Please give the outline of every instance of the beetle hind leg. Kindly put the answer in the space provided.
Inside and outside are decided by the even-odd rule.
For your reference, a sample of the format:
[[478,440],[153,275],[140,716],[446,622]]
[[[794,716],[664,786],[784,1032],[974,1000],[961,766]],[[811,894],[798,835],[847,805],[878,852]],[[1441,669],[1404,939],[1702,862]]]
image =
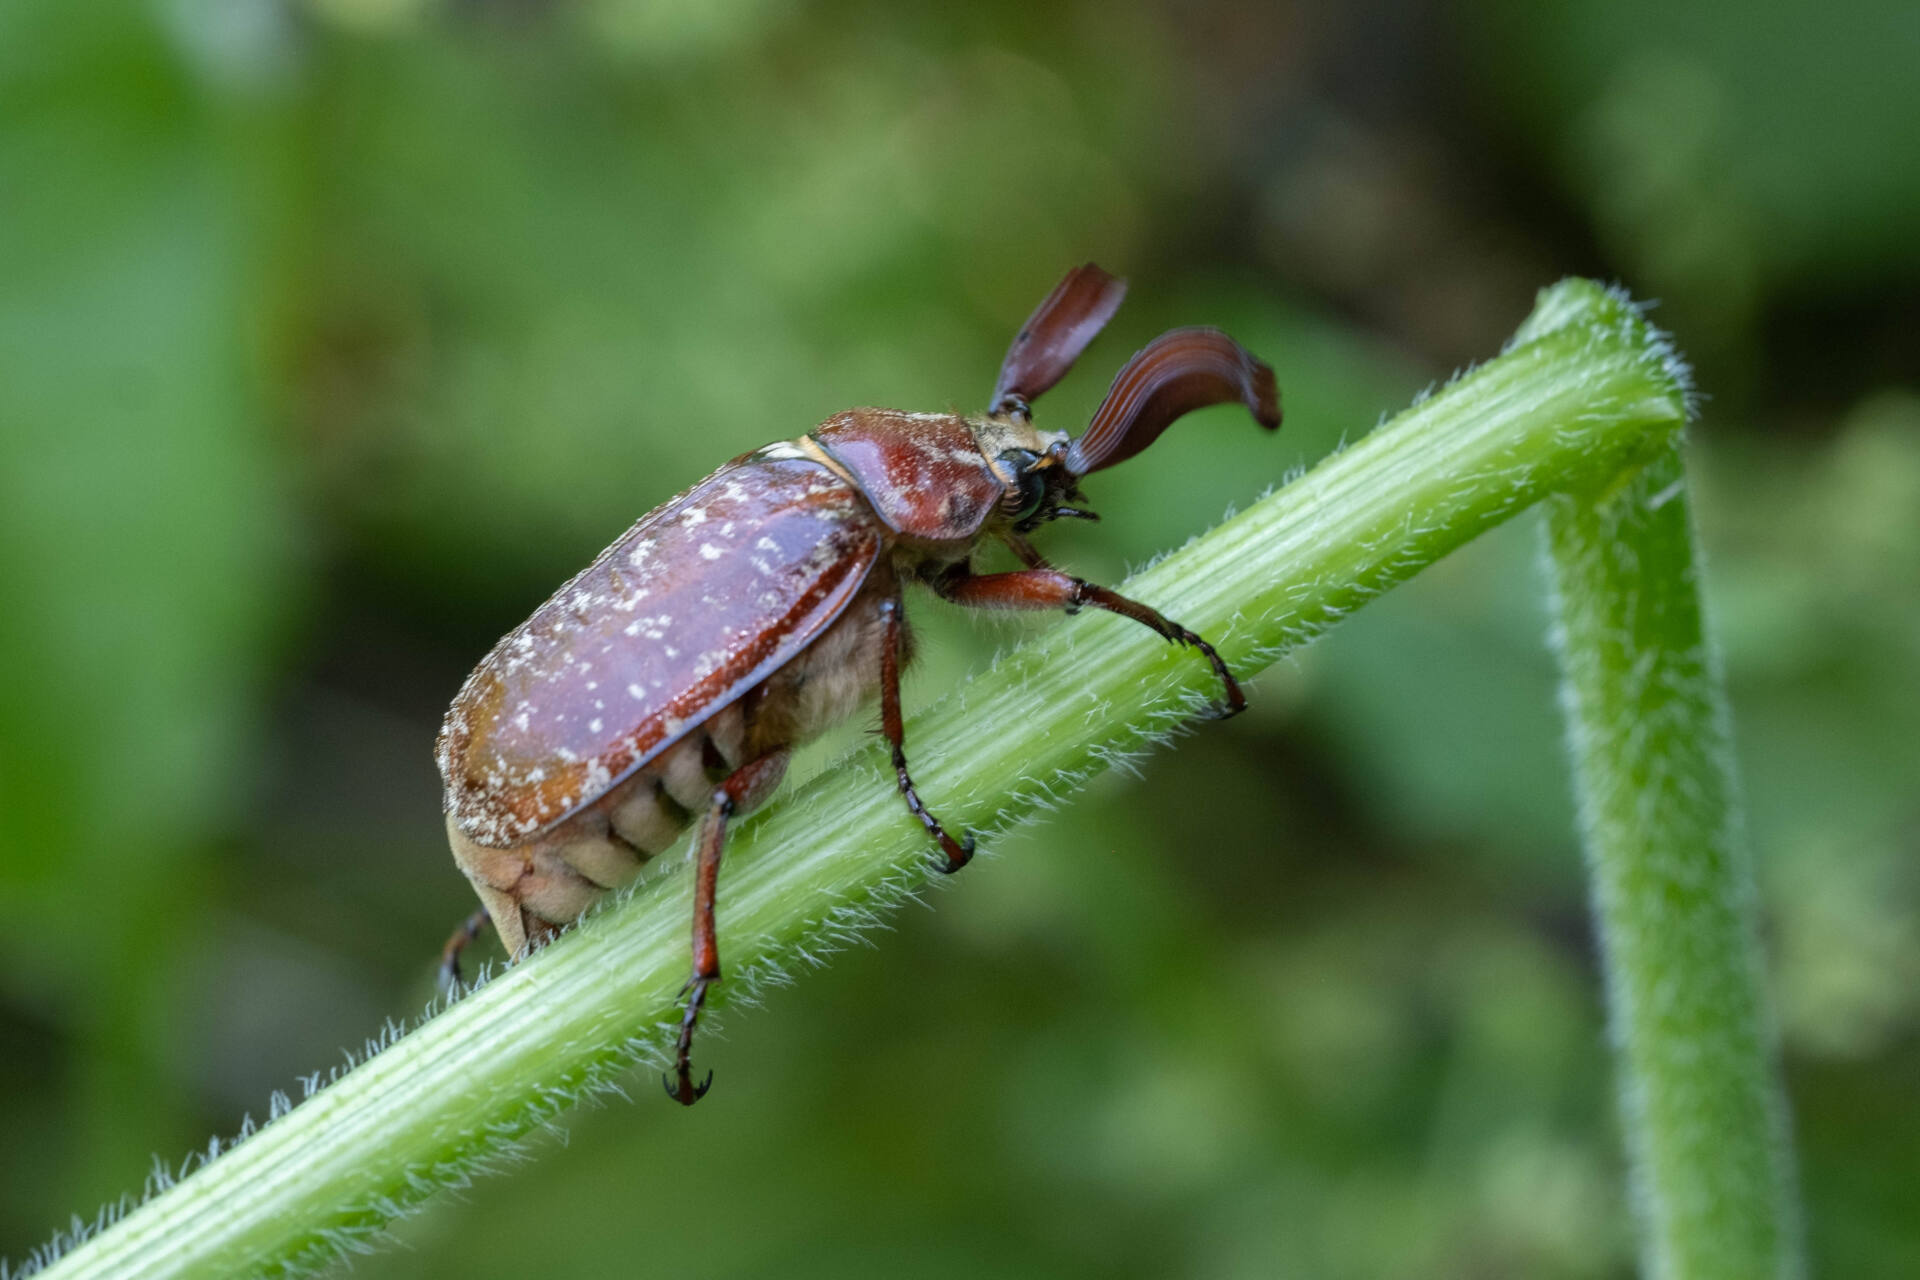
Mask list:
[[753,808],[770,796],[784,775],[790,754],[784,748],[770,752],[736,770],[711,792],[710,806],[699,832],[692,941],[693,972],[682,992],[686,1002],[676,1045],[675,1073],[662,1079],[667,1094],[688,1107],[701,1099],[711,1086],[712,1072],[698,1086],[693,1082],[690,1058],[693,1036],[710,987],[721,978],[714,913],[718,874],[730,817]]
[[711,1087],[713,1076],[711,1068],[698,1086],[693,1083],[690,1062],[690,1053],[694,1031],[709,987],[718,978],[692,977],[681,991],[686,1003],[677,1043],[675,1076],[662,1075],[662,1082],[668,1096],[685,1106],[691,1106],[705,1096]]
[[484,906],[472,912],[452,934],[443,947],[436,986],[443,992],[455,990],[462,980],[460,961],[464,952],[478,937],[490,920],[488,910]]

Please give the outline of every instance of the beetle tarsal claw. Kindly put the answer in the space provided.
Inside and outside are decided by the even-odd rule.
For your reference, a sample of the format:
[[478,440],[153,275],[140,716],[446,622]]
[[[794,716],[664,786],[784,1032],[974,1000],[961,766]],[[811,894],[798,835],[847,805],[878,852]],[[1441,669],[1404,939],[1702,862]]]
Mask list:
[[693,1085],[689,1074],[683,1073],[677,1082],[673,1076],[663,1073],[662,1082],[667,1095],[683,1105],[691,1106],[705,1096],[711,1087],[714,1072],[710,1069],[705,1079],[697,1086]]
[[1202,717],[1213,721],[1229,719],[1244,711],[1247,706],[1246,698],[1237,681],[1215,648],[1197,633],[1175,626],[1167,638],[1177,645],[1194,649],[1206,658],[1225,687],[1227,699],[1224,703],[1213,703]]
[[712,1083],[712,1070],[698,1087],[693,1084],[690,1062],[691,1043],[707,990],[713,979],[695,974],[682,990],[686,1003],[676,1047],[676,1070],[673,1076],[663,1075],[663,1084],[668,1094],[683,1105],[690,1106],[705,1096]]
[[956,845],[950,838],[943,841],[942,857],[932,860],[933,869],[943,875],[951,875],[964,868],[970,861],[976,849],[976,841],[973,833],[969,833]]

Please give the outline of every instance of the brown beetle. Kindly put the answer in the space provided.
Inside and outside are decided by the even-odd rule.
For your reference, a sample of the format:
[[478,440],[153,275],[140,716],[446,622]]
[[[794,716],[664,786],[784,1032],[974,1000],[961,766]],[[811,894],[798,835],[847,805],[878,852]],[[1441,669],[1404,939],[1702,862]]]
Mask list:
[[[1244,708],[1243,692],[1210,644],[1151,608],[1051,568],[1026,540],[1029,530],[1058,517],[1088,518],[1078,481],[1145,448],[1177,417],[1203,406],[1240,400],[1267,429],[1280,423],[1273,371],[1214,328],[1168,331],[1129,360],[1080,437],[1035,428],[1029,404],[1061,379],[1122,302],[1126,285],[1090,263],[1069,273],[1011,342],[987,415],[915,414],[868,408],[844,411],[805,435],[743,455],[644,517],[495,647],[461,687],[436,744],[452,851],[512,956],[544,942],[611,888],[627,884],[700,814],[691,975],[669,1094],[689,1106],[708,1090],[691,1079],[689,1048],[708,987],[720,977],[713,911],[727,820],[760,804],[779,786],[792,748],[852,715],[877,688],[900,793],[945,855],[939,870],[958,871],[975,847],[948,834],[918,798],[904,758],[899,679],[913,648],[900,603],[904,584],[915,580],[959,605],[1014,610],[1105,608],[1204,654],[1225,686],[1224,716]],[[986,539],[1003,541],[1027,568],[976,575],[971,556]],[[447,972],[485,920],[478,913],[446,948]]]

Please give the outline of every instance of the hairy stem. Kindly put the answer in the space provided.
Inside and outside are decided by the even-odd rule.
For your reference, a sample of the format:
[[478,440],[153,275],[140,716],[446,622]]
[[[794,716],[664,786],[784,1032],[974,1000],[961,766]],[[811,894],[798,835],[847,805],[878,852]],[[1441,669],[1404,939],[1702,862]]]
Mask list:
[[1619,1060],[1621,1104],[1640,1223],[1644,1273],[1662,1280],[1708,1280],[1795,1276],[1801,1271],[1785,1115],[1762,988],[1751,875],[1739,835],[1722,679],[1703,631],[1696,556],[1679,450],[1670,449],[1621,483],[1547,501],[1547,558],[1555,590],[1554,643],[1564,672],[1563,701]]
[[[678,1022],[675,999],[687,975],[687,876],[661,879],[488,983],[54,1262],[48,1275],[158,1277],[301,1272],[364,1243],[381,1226],[591,1091],[615,1083],[635,1061],[661,1064]],[[1123,589],[1211,638],[1235,670],[1247,676],[1476,535],[1543,497],[1624,472],[1667,450],[1685,417],[1684,388],[1671,352],[1624,298],[1572,281],[1542,295],[1542,314],[1564,315],[1562,322],[1446,387],[1352,447],[1128,581]],[[918,782],[950,824],[992,839],[1124,754],[1140,750],[1217,694],[1207,664],[1117,617],[1085,614],[1016,649],[908,724]],[[924,881],[929,855],[925,834],[897,799],[884,750],[876,742],[735,830],[718,913],[728,979],[714,990],[715,1008],[749,997],[851,935]]]

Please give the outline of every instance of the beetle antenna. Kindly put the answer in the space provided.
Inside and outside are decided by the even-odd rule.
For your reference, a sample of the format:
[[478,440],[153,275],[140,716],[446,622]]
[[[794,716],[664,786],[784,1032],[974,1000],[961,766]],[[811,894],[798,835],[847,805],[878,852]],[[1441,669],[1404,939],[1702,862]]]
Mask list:
[[1237,401],[1244,404],[1261,427],[1278,428],[1281,418],[1273,370],[1216,328],[1187,328],[1167,331],[1133,356],[1118,374],[1087,429],[1069,446],[1065,460],[1066,469],[1077,478],[1115,464],[1147,448],[1173,421],[1198,408]]
[[1070,271],[1026,321],[1014,339],[1004,359],[990,403],[990,414],[1029,418],[1031,402],[1060,381],[1115,312],[1125,297],[1126,283],[1089,262]]

